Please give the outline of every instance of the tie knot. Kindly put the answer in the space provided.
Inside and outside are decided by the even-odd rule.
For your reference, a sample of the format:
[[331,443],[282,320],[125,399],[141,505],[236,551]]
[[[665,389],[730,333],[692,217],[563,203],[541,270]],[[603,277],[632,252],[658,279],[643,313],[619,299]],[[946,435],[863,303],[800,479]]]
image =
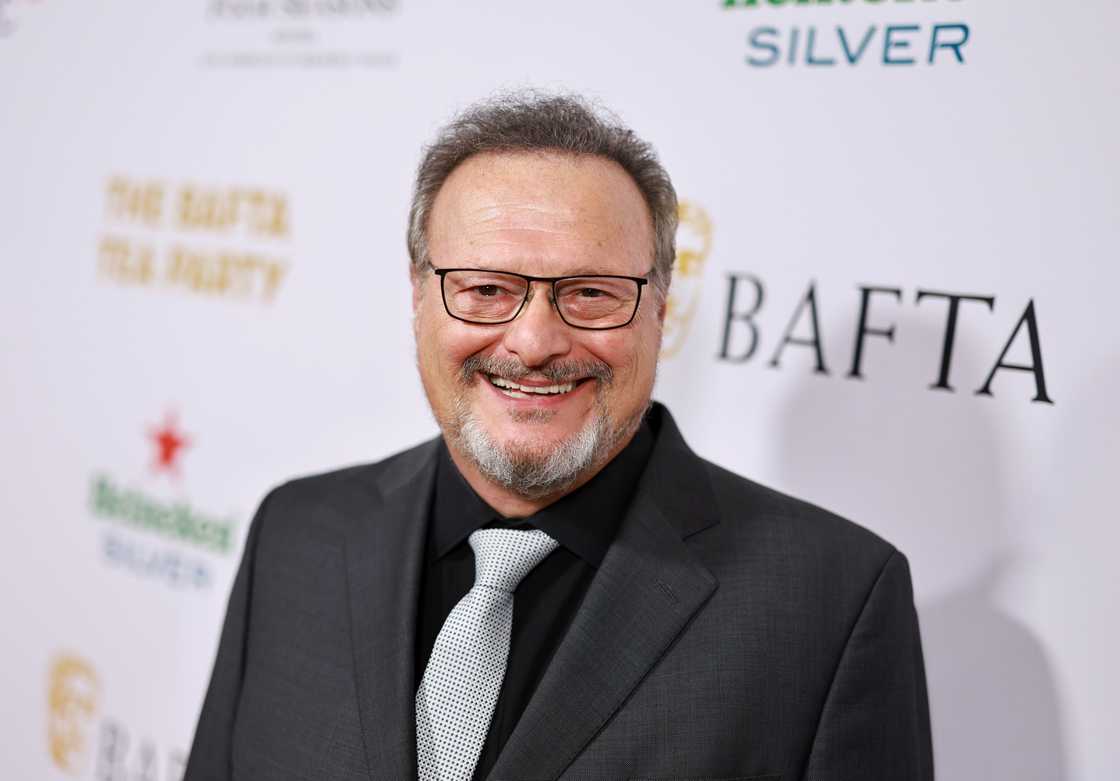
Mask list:
[[476,584],[512,593],[524,577],[558,546],[557,541],[539,530],[484,529],[475,531],[470,535],[469,542],[475,554]]

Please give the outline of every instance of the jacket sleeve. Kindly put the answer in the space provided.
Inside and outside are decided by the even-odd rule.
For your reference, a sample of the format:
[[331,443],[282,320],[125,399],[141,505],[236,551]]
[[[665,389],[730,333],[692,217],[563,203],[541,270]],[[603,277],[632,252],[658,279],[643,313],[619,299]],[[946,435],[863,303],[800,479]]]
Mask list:
[[842,653],[822,711],[804,777],[805,781],[933,781],[933,763],[926,682],[918,622],[913,600],[910,573],[906,557],[896,550],[887,560],[869,594]]
[[235,718],[244,674],[257,542],[267,507],[273,494],[269,494],[262,502],[250,524],[240,563],[229,598],[217,652],[208,689],[200,713],[186,767],[183,781],[228,781],[232,775],[232,741]]

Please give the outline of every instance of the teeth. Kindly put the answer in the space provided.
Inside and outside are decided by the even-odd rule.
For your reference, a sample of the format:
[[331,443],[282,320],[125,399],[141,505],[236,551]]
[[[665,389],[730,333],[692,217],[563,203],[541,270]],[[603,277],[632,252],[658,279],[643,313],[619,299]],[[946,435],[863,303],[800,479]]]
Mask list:
[[569,392],[575,387],[575,383],[568,383],[560,385],[540,386],[525,386],[497,376],[487,375],[491,383],[507,392],[507,394],[516,398],[527,398],[528,394],[547,395],[555,395]]

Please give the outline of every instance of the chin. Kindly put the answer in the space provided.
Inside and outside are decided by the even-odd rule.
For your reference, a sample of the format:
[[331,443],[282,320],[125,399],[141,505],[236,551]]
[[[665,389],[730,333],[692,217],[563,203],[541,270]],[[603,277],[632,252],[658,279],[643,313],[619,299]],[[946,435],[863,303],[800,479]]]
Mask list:
[[488,480],[526,499],[537,499],[563,492],[598,469],[617,443],[619,432],[613,427],[605,414],[596,415],[581,427],[558,436],[539,430],[536,436],[525,437],[523,431],[513,436],[502,436],[469,410],[459,419],[460,425],[455,436],[457,449],[470,459]]
[[505,420],[494,422],[482,416],[473,416],[467,419],[477,435],[481,435],[491,447],[498,449],[512,459],[521,460],[546,459],[552,452],[569,447],[578,440],[587,438],[604,439],[613,429],[612,421],[604,415],[589,415],[574,425],[566,421],[556,420],[554,415],[538,411],[515,411],[504,416]]

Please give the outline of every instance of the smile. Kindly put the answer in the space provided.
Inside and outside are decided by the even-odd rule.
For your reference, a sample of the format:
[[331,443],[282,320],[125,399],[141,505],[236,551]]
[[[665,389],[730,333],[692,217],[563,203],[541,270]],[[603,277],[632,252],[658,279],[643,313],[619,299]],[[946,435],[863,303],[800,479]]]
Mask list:
[[533,396],[559,396],[570,392],[584,382],[584,380],[554,385],[525,385],[497,376],[485,374],[486,379],[508,397],[524,399]]

